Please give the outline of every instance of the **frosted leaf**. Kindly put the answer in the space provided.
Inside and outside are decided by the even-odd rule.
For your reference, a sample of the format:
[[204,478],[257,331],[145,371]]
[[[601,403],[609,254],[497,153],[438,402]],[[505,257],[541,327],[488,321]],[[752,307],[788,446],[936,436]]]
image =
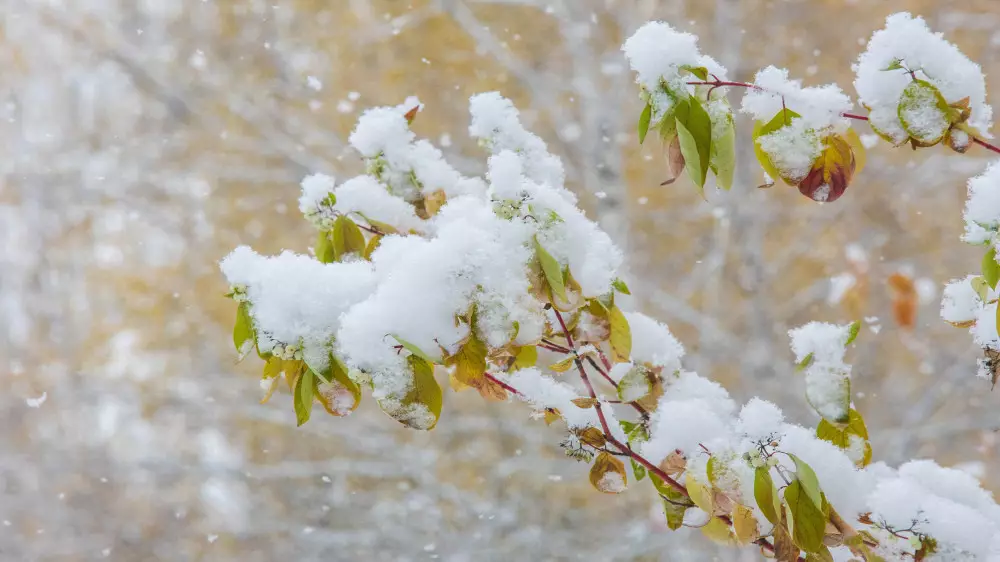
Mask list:
[[945,321],[955,324],[963,324],[975,321],[982,304],[971,282],[976,276],[970,275],[965,278],[951,281],[944,287],[941,304],[941,316]]
[[821,416],[833,422],[842,422],[846,421],[850,404],[850,366],[844,362],[845,347],[849,334],[849,327],[817,322],[813,322],[789,331],[792,349],[796,356],[797,363],[806,362],[805,372],[806,394],[808,401]]
[[968,199],[965,207],[964,216],[966,223],[967,237],[971,235],[973,239],[967,241],[974,243],[987,241],[1000,224],[1000,162],[992,162],[983,173],[970,179],[968,183]]
[[374,177],[363,175],[350,179],[335,189],[336,202],[333,208],[341,214],[357,213],[366,220],[370,219],[391,225],[401,231],[416,230],[423,229],[422,221],[415,213],[413,206],[401,198],[391,195]]
[[814,163],[824,149],[819,135],[804,119],[795,118],[787,125],[770,134],[759,137],[756,141],[782,176],[793,183],[797,183],[806,177],[812,168]]

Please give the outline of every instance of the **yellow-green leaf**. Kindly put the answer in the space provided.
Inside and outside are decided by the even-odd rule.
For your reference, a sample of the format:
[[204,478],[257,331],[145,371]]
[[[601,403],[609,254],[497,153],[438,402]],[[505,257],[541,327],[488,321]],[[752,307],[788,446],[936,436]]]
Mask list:
[[784,490],[784,502],[788,509],[792,537],[794,542],[798,547],[807,552],[817,552],[822,548],[826,525],[826,518],[823,513],[822,508],[817,506],[803,488],[801,480],[796,479]]
[[372,255],[376,249],[380,246],[381,241],[383,237],[382,235],[373,235],[368,241],[365,247],[363,254],[363,259],[370,260]]
[[845,346],[852,344],[856,339],[859,333],[861,326],[861,321],[853,321],[849,326],[848,333],[848,337],[845,343]]
[[433,366],[423,359],[415,355],[408,355],[407,363],[413,377],[411,388],[404,397],[391,396],[380,399],[378,403],[384,412],[406,426],[413,429],[428,430],[433,429],[440,416],[442,405],[442,391],[433,375]]
[[563,301],[567,300],[562,268],[557,260],[543,248],[535,237],[535,250],[544,275],[553,295]]
[[610,335],[610,344],[613,358],[615,362],[626,362],[630,360],[631,354],[632,338],[629,324],[626,318],[622,312],[617,306],[612,306],[609,311]]
[[735,124],[732,115],[728,113],[720,117],[726,120],[721,136],[712,139],[711,168],[715,174],[718,186],[727,191],[732,187],[736,164],[735,139]]
[[981,263],[982,271],[982,277],[989,287],[996,288],[999,280],[1000,282],[1000,264],[997,263],[996,258],[996,250],[992,246],[984,256]]
[[806,562],[834,562],[834,558],[826,545],[822,545],[819,551],[812,553],[807,553]]
[[689,65],[680,66],[680,70],[684,70],[687,71],[702,81],[708,81],[708,71],[706,67],[696,67]]
[[932,146],[941,141],[952,124],[950,119],[951,111],[947,102],[937,87],[924,80],[916,79],[908,84],[901,95],[897,112],[900,121],[904,129],[917,146]]
[[626,403],[638,401],[648,395],[653,389],[653,384],[647,371],[641,367],[634,367],[627,372],[618,383],[617,392],[619,399]]
[[336,261],[334,248],[330,237],[330,233],[326,231],[322,231],[318,233],[316,244],[314,249],[317,260],[323,263],[331,263]]
[[294,386],[293,397],[293,403],[297,421],[297,425],[301,426],[309,420],[311,413],[313,403],[315,383],[314,379],[315,375],[312,369],[306,368],[302,375],[298,377]]
[[599,491],[606,493],[615,494],[623,492],[627,485],[627,477],[624,465],[619,459],[607,452],[601,452],[596,458],[591,468],[589,478],[593,487]]
[[612,287],[619,292],[627,295],[631,295],[630,291],[626,283],[619,278],[615,278],[612,283]]
[[647,135],[650,124],[652,113],[652,107],[648,102],[641,113],[638,125],[638,135],[640,144],[642,144]]
[[862,459],[856,463],[861,467],[867,466],[871,462],[872,450],[865,423],[859,412],[851,408],[847,424],[835,424],[823,419],[819,422],[816,432],[817,438],[827,441],[842,449],[849,450],[852,446],[852,437],[864,440]]
[[440,360],[433,358],[417,346],[395,334],[390,334],[394,339],[408,351],[412,354],[417,356],[432,364],[436,363],[440,363]]
[[535,366],[537,362],[537,346],[523,346],[518,349],[514,363],[511,367],[511,371],[514,371]]
[[568,356],[563,359],[557,362],[550,365],[549,369],[555,372],[562,373],[568,371],[574,364],[575,358],[572,356]]
[[779,519],[778,520],[780,504],[776,504],[776,492],[770,470],[768,466],[762,466],[755,469],[754,492],[754,498],[759,508],[767,520],[777,526]]
[[248,301],[239,302],[233,334],[233,339],[235,347],[241,359],[249,352],[254,340],[254,332],[252,319],[250,313]]
[[814,359],[814,353],[811,352],[805,356],[796,366],[796,371],[802,371],[808,368],[812,363]]
[[354,221],[345,215],[340,215],[336,220],[331,232],[331,236],[335,259],[342,262],[344,255],[351,253],[363,254],[366,247],[364,236],[360,229]]

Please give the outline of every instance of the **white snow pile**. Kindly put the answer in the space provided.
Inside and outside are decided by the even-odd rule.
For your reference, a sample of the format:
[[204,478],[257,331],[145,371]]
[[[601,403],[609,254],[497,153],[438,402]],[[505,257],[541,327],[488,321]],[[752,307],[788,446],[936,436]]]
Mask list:
[[796,361],[804,366],[806,387],[806,397],[815,410],[826,419],[835,422],[843,422],[847,420],[850,403],[850,375],[851,367],[844,362],[845,347],[850,331],[850,327],[818,322],[811,322],[805,325],[790,331],[791,347],[796,357]]

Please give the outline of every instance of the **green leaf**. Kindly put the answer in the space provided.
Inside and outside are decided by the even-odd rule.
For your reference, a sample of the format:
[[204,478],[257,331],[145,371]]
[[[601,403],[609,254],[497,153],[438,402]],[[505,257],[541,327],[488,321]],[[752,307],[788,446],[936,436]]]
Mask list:
[[904,129],[917,146],[932,146],[941,141],[952,125],[951,116],[952,112],[947,102],[937,87],[927,81],[916,79],[908,84],[902,93],[897,111],[899,119]]
[[902,63],[902,59],[894,58],[886,68],[882,69],[884,71],[888,71],[904,69]]
[[996,288],[997,284],[1000,279],[1000,264],[997,263],[996,258],[996,252],[995,248],[991,247],[982,259],[982,276],[989,287]]
[[712,152],[711,167],[716,176],[718,186],[725,190],[731,189],[735,173],[736,161],[735,143],[736,139],[734,119],[728,114],[723,117],[726,121],[722,135],[718,138],[712,138]]
[[652,106],[648,102],[641,113],[638,125],[638,135],[640,144],[643,144],[645,138],[646,138],[650,124],[652,113]]
[[241,359],[249,352],[250,348],[247,344],[254,341],[254,333],[253,324],[249,309],[249,302],[243,301],[238,306],[237,314],[233,334],[233,339],[235,347]]
[[827,441],[842,449],[848,450],[852,445],[851,435],[865,440],[864,453],[859,465],[863,467],[870,463],[873,449],[868,441],[868,432],[864,421],[860,413],[852,408],[849,412],[847,424],[835,424],[822,418],[817,427],[816,434],[817,438]]
[[631,463],[634,477],[637,482],[645,478],[647,472],[645,467],[637,462],[633,459],[631,459]]
[[334,248],[331,240],[330,239],[330,232],[322,231],[318,233],[318,235],[314,251],[315,251],[316,259],[322,263],[331,263],[336,261]]
[[363,233],[354,221],[345,215],[340,215],[335,222],[331,234],[333,248],[336,261],[341,261],[346,254],[352,253],[356,253],[360,255],[364,253],[366,245]]
[[671,530],[675,530],[681,527],[683,523],[683,517],[686,511],[693,506],[690,500],[677,490],[668,485],[653,473],[649,473],[649,477],[655,488],[664,500],[664,509],[668,526]]
[[541,246],[536,237],[534,240],[536,253],[545,277],[552,291],[553,295],[563,301],[567,301],[565,286],[562,269],[558,261]]
[[297,420],[297,425],[301,426],[307,422],[310,418],[313,403],[315,383],[315,374],[312,369],[306,368],[301,376],[297,380],[295,384],[293,402]]
[[858,335],[861,327],[861,321],[855,321],[850,324],[848,333],[848,337],[845,343],[845,347],[850,345],[854,342]]
[[685,166],[692,179],[700,189],[704,187],[710,162],[712,139],[711,135],[712,129],[710,117],[701,104],[696,98],[690,98],[686,112],[682,112],[680,107],[675,115],[681,152],[685,160]]
[[800,548],[807,552],[814,553],[820,551],[823,546],[823,539],[825,532],[826,520],[821,507],[817,507],[803,487],[802,480],[796,479],[784,490],[784,502],[788,509],[793,541]]
[[441,363],[440,359],[433,358],[417,346],[395,334],[390,334],[396,341],[412,354],[417,356],[432,364]]
[[612,283],[612,287],[620,293],[628,295],[631,295],[630,291],[628,287],[625,282],[618,278],[615,278]]
[[627,320],[623,313],[617,306],[612,306],[609,311],[610,337],[610,344],[613,358],[615,362],[624,362],[629,361],[631,354],[632,338],[630,328]]
[[702,81],[708,81],[708,71],[706,67],[696,67],[689,65],[684,65],[680,67],[680,70],[687,71]]
[[814,359],[814,353],[811,352],[805,356],[800,362],[796,364],[796,371],[803,371],[809,367],[812,363]]
[[640,366],[636,366],[629,370],[622,378],[619,382],[617,388],[617,394],[620,400],[626,403],[636,402],[649,395],[653,388],[653,384],[644,368]]
[[818,508],[822,508],[822,495],[818,479],[812,468],[798,457],[792,454],[787,454],[793,461],[796,467],[796,477],[808,497]]
[[768,521],[775,525],[779,522],[775,499],[776,492],[770,472],[770,468],[766,465],[755,469],[754,489],[754,498],[759,508]]

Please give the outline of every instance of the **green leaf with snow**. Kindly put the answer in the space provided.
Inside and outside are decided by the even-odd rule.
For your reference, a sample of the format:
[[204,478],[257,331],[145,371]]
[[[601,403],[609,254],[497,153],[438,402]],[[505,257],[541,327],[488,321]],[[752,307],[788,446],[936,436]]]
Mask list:
[[233,333],[233,339],[235,347],[241,359],[248,353],[255,337],[254,334],[253,324],[249,308],[249,302],[244,301],[239,303]]
[[982,276],[987,285],[992,288],[996,288],[999,280],[1000,282],[1000,264],[997,263],[996,258],[996,252],[995,248],[991,247],[982,259]]
[[402,338],[395,334],[390,335],[404,348],[412,354],[417,356],[432,364],[440,363],[440,360],[433,358],[416,345]]
[[697,186],[702,190],[705,183],[710,162],[712,141],[712,127],[710,117],[698,99],[691,97],[686,104],[679,104],[675,113],[675,117],[681,154],[684,158],[686,168],[690,176]]
[[826,520],[822,508],[822,499],[818,506],[812,499],[804,487],[801,480],[797,478],[784,489],[784,501],[789,513],[788,519],[790,524],[793,541],[798,547],[807,552],[818,552],[823,546],[823,538],[825,534]]
[[872,450],[866,426],[861,414],[852,408],[849,413],[848,422],[844,424],[835,424],[825,419],[821,419],[817,427],[816,434],[817,438],[827,441],[846,451],[852,450],[854,440],[859,439],[863,441],[861,459],[855,459],[857,465],[864,467],[870,463],[872,455]]
[[894,58],[886,68],[882,69],[884,71],[890,71],[904,69],[904,67],[902,64],[902,59]]
[[899,120],[915,146],[926,147],[933,146],[942,140],[952,124],[950,119],[951,111],[947,101],[936,86],[924,80],[915,79],[906,86],[901,95],[897,112]]
[[647,472],[645,467],[633,459],[630,459],[634,477],[637,482],[645,478]]
[[306,368],[296,380],[293,391],[293,403],[298,426],[302,426],[310,419],[314,396],[315,382],[315,374],[311,368]]
[[610,344],[613,358],[615,362],[628,362],[631,355],[632,339],[630,327],[626,318],[620,309],[616,306],[612,306],[609,310],[610,338]]
[[334,256],[336,261],[342,261],[346,254],[355,253],[360,255],[364,253],[366,245],[363,233],[354,221],[345,215],[340,215],[335,222],[331,234]]
[[563,302],[567,300],[562,268],[557,260],[547,251],[542,247],[536,237],[534,240],[536,255],[540,263],[542,271],[554,297],[560,298]]
[[770,156],[763,149],[758,141],[759,138],[766,136],[790,124],[793,119],[801,116],[793,111],[783,107],[767,124],[760,121],[755,122],[752,138],[755,155],[765,172],[771,179],[775,181],[782,176],[779,171],[771,161]]
[[356,409],[360,405],[361,397],[361,387],[348,376],[347,368],[340,359],[331,354],[329,368],[326,372],[327,380],[322,382],[317,378],[317,383],[315,391],[317,398],[329,414],[336,416],[346,416]]
[[440,416],[443,400],[442,391],[433,375],[433,366],[422,358],[416,355],[408,355],[407,364],[412,376],[410,388],[403,397],[391,396],[383,398],[378,401],[380,408],[387,414],[409,428],[423,430],[430,430],[435,426]]
[[808,402],[819,415],[832,422],[847,423],[850,406],[850,379],[846,373],[837,372],[820,366],[818,372],[806,372],[806,397]]
[[648,102],[641,113],[638,125],[638,135],[640,144],[643,144],[648,132],[652,115],[652,107]]
[[619,399],[624,402],[629,403],[642,399],[652,391],[653,385],[645,369],[641,367],[634,367],[626,373],[618,383],[617,392]]
[[989,286],[983,276],[975,276],[970,281],[971,286],[981,301],[984,303],[989,301]]
[[851,345],[856,339],[859,333],[861,326],[861,321],[853,321],[849,326],[848,331],[848,335],[847,339],[845,343],[845,347]]

